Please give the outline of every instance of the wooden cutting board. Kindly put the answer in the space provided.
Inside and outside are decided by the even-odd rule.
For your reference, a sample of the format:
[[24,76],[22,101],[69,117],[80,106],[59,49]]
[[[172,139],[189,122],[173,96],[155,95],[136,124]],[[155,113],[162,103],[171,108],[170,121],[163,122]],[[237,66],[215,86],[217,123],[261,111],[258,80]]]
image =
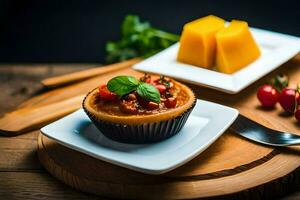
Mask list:
[[[300,148],[276,149],[256,144],[246,140],[228,130],[216,142],[200,155],[188,163],[168,173],[158,176],[139,173],[101,161],[65,147],[40,134],[38,142],[38,153],[40,161],[51,174],[68,185],[79,190],[104,196],[119,198],[152,198],[159,199],[211,197],[229,195],[236,195],[242,198],[248,197],[253,198],[271,197],[283,191],[287,183],[300,176],[295,171],[300,165]],[[237,108],[244,115],[269,127],[283,131],[290,131],[300,135],[300,127],[293,117],[285,115],[279,106],[272,110],[265,110],[260,107],[256,97],[256,89],[276,74],[282,72],[290,76],[291,80],[291,86],[295,86],[300,78],[300,55],[282,66],[275,71],[244,90],[238,94],[226,94],[213,90],[196,86],[190,85],[199,98],[223,104]],[[97,86],[108,81],[112,77],[118,75],[141,75],[140,73],[128,68],[118,71],[103,75],[69,86],[49,92],[33,98],[21,105],[21,107],[28,107],[34,105],[45,105],[85,93]]]

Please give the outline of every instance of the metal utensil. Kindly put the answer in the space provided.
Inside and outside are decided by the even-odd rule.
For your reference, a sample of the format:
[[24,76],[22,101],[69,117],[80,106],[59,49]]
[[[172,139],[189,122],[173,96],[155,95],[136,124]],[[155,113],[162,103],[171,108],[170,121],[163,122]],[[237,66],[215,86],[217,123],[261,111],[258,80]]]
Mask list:
[[268,128],[241,115],[239,115],[235,122],[233,124],[230,128],[236,133],[250,140],[267,145],[276,146],[283,146],[300,145],[300,136],[294,134],[283,132],[278,131]]

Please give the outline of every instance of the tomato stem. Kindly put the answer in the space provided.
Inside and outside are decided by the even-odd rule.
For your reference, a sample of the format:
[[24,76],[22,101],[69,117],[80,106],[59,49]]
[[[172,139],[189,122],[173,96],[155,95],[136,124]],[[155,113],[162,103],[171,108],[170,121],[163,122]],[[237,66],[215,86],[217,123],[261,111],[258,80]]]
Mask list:
[[288,76],[287,76],[283,74],[279,74],[277,75],[272,79],[270,84],[279,92],[281,92],[283,88],[287,87],[289,84],[289,80]]
[[296,92],[300,94],[300,86],[298,82],[296,89]]

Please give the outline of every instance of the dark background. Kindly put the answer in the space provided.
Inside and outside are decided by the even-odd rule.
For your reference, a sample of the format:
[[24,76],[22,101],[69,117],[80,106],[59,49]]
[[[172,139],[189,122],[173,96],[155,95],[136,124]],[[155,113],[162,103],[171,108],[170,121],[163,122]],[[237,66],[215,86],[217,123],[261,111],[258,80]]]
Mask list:
[[242,1],[206,0],[190,1],[186,0],[178,1],[144,1],[130,0],[118,1],[114,0],[105,2],[101,1],[75,0],[71,1],[55,0],[51,1],[35,0],[25,0],[19,1],[12,0],[8,1],[0,1],[0,62],[99,62],[103,62],[105,54],[104,49],[106,40],[113,40],[118,38],[120,25],[125,14],[137,14],[144,20],[150,21],[153,26],[161,29],[179,34],[183,24],[191,20],[210,14],[214,14],[227,20],[234,19],[246,20],[251,26],[294,35],[300,36],[300,1]]

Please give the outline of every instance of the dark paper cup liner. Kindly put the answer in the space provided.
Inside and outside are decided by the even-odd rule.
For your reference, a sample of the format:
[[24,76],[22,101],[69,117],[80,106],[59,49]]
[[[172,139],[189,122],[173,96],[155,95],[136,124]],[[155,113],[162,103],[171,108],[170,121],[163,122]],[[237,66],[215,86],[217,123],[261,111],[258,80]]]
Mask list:
[[139,144],[152,143],[164,140],[171,137],[179,132],[185,124],[196,103],[196,98],[195,100],[190,108],[180,115],[174,118],[168,120],[142,124],[138,125],[134,125],[118,124],[104,121],[97,118],[93,115],[86,109],[83,107],[86,113],[98,129],[107,137],[113,140],[124,143]]

